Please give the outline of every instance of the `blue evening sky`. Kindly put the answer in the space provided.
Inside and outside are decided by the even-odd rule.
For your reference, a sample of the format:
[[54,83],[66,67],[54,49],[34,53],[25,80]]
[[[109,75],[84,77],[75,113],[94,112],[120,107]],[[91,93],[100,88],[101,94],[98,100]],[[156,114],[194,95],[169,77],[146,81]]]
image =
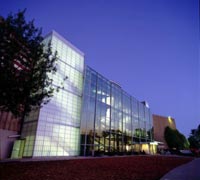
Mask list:
[[44,35],[53,29],[85,53],[85,60],[87,64],[109,79],[117,82],[130,94],[141,100],[147,100],[151,108],[152,113],[175,118],[177,127],[179,131],[188,136],[192,128],[196,128],[200,122],[200,113],[199,108],[200,104],[199,69],[199,53],[198,49],[199,35],[199,5],[198,0],[56,0],[0,0],[0,15],[6,17],[9,12],[16,12],[20,9],[27,8],[26,16],[28,20],[35,19],[35,23],[37,27],[42,27]]

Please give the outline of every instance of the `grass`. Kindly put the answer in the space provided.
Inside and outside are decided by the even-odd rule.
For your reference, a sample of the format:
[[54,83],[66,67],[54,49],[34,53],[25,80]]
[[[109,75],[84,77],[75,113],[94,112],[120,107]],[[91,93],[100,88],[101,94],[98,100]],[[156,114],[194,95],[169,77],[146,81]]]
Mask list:
[[100,158],[78,159],[65,160],[47,161],[10,162],[0,162],[0,179],[3,180],[61,180],[157,180],[172,169],[180,165],[189,162],[194,158],[184,157],[160,156],[128,156],[124,157],[110,157]]

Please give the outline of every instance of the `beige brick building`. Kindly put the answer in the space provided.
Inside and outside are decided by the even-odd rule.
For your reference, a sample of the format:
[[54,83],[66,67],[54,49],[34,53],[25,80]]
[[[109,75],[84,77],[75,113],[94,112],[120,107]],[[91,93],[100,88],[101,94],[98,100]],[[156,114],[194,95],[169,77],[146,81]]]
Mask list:
[[164,132],[166,127],[168,126],[173,129],[176,129],[175,119],[170,117],[171,116],[167,117],[153,114],[153,120],[154,136],[154,140],[160,142],[161,142],[158,146],[159,149],[167,149],[168,147],[164,137]]

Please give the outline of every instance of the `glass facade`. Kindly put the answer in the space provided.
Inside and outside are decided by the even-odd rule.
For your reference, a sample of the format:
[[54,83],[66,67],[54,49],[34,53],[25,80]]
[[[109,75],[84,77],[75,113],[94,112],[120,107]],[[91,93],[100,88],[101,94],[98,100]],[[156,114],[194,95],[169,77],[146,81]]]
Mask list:
[[[33,156],[33,157],[50,156],[74,156],[79,155],[80,143],[80,123],[81,113],[82,95],[83,77],[84,61],[84,57],[83,53],[76,48],[60,36],[60,35],[53,31],[45,39],[43,43],[46,44],[50,41],[52,45],[52,50],[53,52],[57,51],[58,58],[57,67],[57,72],[49,78],[53,78],[53,86],[55,87],[60,86],[63,81],[65,83],[61,85],[64,87],[57,92],[55,91],[53,96],[51,100],[48,104],[43,106],[40,110],[33,111],[26,119],[23,128],[22,137],[25,137],[24,157],[28,157]],[[62,80],[66,78],[65,82]]]
[[107,79],[89,67],[84,65],[84,54],[54,31],[47,35],[43,43],[47,44],[51,42],[53,52],[57,51],[58,56],[57,71],[54,75],[50,75],[53,80],[53,87],[60,86],[64,78],[63,88],[56,92],[49,103],[43,106],[41,109],[35,108],[24,121],[21,137],[23,141],[23,147],[20,151],[23,157],[38,157],[61,156],[66,156],[112,154],[132,154],[137,151],[141,151],[143,146],[148,147],[152,139],[152,117],[149,109],[145,104],[138,101],[133,97],[128,94],[117,84]]
[[[149,108],[145,104],[138,101],[134,98],[128,94],[117,84],[108,80],[104,77],[89,67],[87,66],[85,69],[84,90],[83,97],[83,104],[81,124],[81,155],[88,155],[111,154],[132,154],[138,150],[138,145],[144,144],[148,145],[152,140],[152,117]],[[143,149],[139,147],[139,151]]]

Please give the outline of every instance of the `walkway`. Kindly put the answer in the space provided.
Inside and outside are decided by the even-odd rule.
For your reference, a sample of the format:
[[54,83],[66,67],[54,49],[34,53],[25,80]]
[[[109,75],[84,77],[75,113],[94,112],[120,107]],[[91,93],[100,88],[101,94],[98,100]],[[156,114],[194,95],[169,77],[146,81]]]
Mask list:
[[200,158],[197,158],[192,161],[186,164],[180,166],[172,170],[161,178],[160,180],[200,180]]

